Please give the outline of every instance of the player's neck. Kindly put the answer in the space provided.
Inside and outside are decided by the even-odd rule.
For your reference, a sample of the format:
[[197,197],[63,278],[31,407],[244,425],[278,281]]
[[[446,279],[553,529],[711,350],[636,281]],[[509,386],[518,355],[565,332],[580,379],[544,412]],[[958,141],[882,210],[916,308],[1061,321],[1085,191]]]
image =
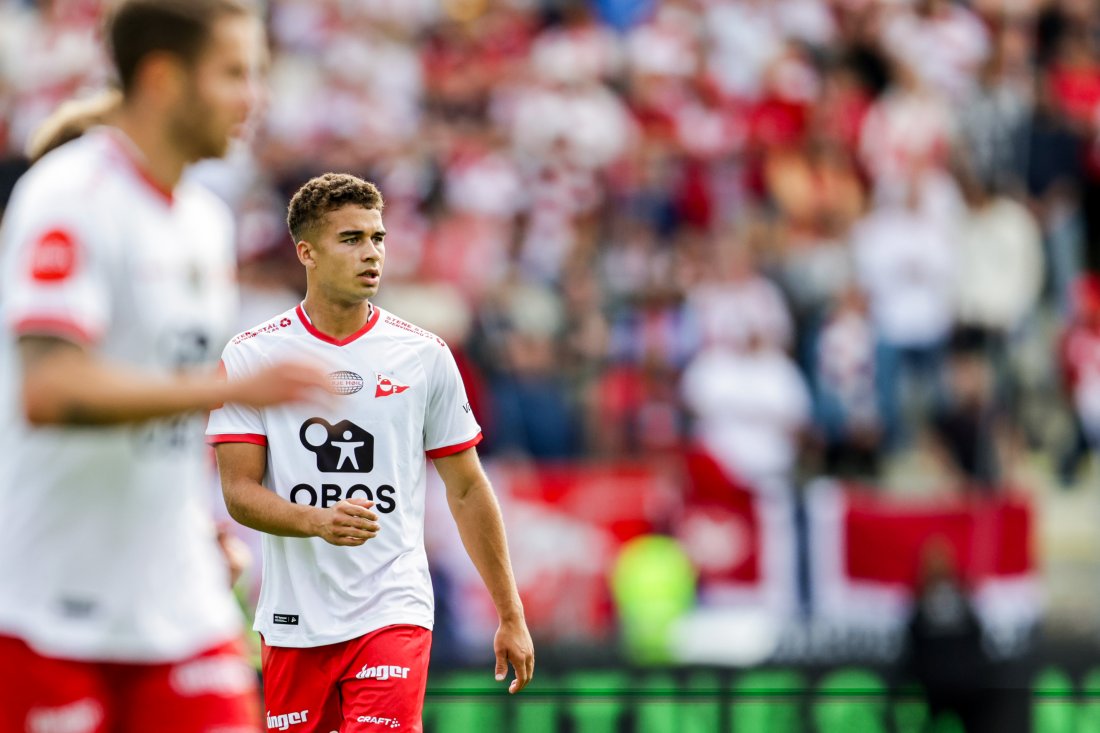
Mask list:
[[144,168],[144,172],[166,191],[173,191],[189,162],[184,154],[171,140],[165,126],[153,124],[133,109],[122,109],[113,125],[123,132],[140,155],[139,164]]
[[373,307],[368,300],[356,304],[346,305],[322,299],[308,292],[302,304],[303,308],[313,327],[322,333],[337,340],[343,339],[358,332],[365,326],[371,315]]

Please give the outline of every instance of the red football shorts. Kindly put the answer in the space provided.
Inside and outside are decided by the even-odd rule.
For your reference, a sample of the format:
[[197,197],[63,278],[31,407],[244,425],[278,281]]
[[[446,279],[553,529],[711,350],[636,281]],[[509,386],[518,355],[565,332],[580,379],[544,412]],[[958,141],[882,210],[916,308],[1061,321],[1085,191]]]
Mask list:
[[226,643],[175,663],[141,664],[63,660],[41,656],[19,639],[0,636],[0,733],[256,733],[261,730],[259,704],[255,672],[243,656],[240,642]]
[[348,641],[311,648],[263,647],[263,683],[267,730],[291,733],[341,733],[398,730],[404,733],[420,733],[432,634],[427,628],[410,625],[396,625],[385,627]]

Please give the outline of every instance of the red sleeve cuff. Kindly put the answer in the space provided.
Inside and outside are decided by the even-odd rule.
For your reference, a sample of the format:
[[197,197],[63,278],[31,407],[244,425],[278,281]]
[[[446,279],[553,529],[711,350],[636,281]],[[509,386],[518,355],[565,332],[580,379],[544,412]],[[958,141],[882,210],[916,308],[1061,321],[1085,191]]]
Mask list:
[[32,316],[20,319],[14,322],[12,328],[16,336],[29,336],[42,335],[59,337],[85,345],[90,345],[98,341],[98,337],[80,325],[70,320],[53,317],[36,317]]
[[480,443],[483,437],[480,431],[476,436],[469,440],[456,445],[442,447],[426,451],[427,457],[432,459],[444,457],[463,451]]
[[249,434],[219,434],[207,436],[207,442],[212,445],[227,443],[249,443],[264,446],[268,444],[266,435],[258,434]]

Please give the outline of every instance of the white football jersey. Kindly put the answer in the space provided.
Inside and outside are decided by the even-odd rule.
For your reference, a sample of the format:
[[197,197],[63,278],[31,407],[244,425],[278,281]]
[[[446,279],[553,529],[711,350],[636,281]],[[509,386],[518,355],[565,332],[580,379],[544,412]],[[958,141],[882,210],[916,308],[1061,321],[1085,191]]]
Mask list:
[[482,439],[453,356],[442,339],[376,307],[362,330],[338,342],[314,328],[301,305],[233,338],[222,356],[227,375],[236,379],[279,361],[308,359],[324,364],[337,395],[329,408],[300,403],[258,410],[230,404],[212,413],[207,433],[212,443],[249,442],[267,446],[267,467],[264,484],[283,498],[299,504],[328,507],[345,498],[373,499],[381,528],[377,536],[358,547],[336,547],[319,538],[295,538],[263,534],[263,576],[255,624],[269,646],[312,647],[345,641],[390,624],[413,624],[432,629],[435,606],[423,540],[427,459],[450,455],[475,445]]
[[209,494],[211,463],[200,414],[108,427],[33,427],[26,422],[18,388],[22,373],[15,346],[20,335],[57,335],[79,343],[109,362],[165,375],[187,368],[211,369],[229,334],[236,306],[232,220],[227,208],[207,191],[185,183],[172,192],[160,190],[142,171],[133,145],[117,130],[98,127],[40,160],[16,186],[0,237],[0,429],[5,442],[0,462],[0,633],[20,637],[41,653],[59,658],[137,662],[174,660],[239,636],[242,618],[229,589],[226,568],[215,541]]

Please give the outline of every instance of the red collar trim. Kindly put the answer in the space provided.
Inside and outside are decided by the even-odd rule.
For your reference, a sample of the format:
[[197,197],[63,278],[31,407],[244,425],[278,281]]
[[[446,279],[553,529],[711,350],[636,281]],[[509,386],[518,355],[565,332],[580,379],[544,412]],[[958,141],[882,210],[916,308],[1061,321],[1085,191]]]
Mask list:
[[324,342],[337,346],[344,346],[356,340],[371,330],[380,318],[380,309],[372,305],[371,313],[363,327],[343,339],[336,339],[318,330],[309,319],[304,310],[301,303],[295,309],[301,322],[307,331],[316,338]]
[[107,135],[118,154],[142,182],[158,196],[170,205],[174,202],[174,192],[163,185],[154,178],[148,170],[140,154],[135,148],[133,142],[120,131],[113,130]]

